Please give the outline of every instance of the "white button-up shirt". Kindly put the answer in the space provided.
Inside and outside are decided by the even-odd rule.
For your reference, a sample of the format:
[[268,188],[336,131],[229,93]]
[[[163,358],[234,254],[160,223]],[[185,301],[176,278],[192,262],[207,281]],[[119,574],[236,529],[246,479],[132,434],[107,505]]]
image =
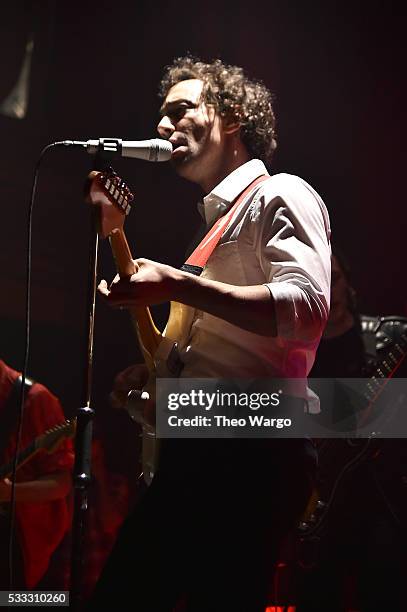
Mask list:
[[[205,312],[196,311],[189,339],[182,352],[184,364],[183,377],[250,378],[305,378],[312,366],[319,341],[329,313],[330,281],[330,230],[328,213],[320,196],[301,178],[287,174],[277,174],[264,181],[245,198],[233,215],[216,248],[210,257],[202,274],[206,278],[240,286],[265,284],[270,290],[275,306],[277,337],[266,337],[242,329]],[[260,160],[251,160],[234,171],[219,184],[203,200],[203,212],[208,225],[226,211],[249,184],[260,175],[268,173],[264,165]]]

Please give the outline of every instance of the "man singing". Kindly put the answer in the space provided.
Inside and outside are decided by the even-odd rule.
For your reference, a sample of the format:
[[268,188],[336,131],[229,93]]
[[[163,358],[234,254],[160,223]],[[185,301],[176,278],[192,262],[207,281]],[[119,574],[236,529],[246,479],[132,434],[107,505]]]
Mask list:
[[[238,202],[201,276],[145,259],[136,260],[140,270],[128,279],[116,279],[110,287],[102,280],[100,291],[111,306],[151,305],[173,300],[194,308],[191,327],[181,352],[183,367],[181,376],[192,378],[307,378],[329,311],[330,270],[329,217],[320,196],[303,180],[290,174],[269,175],[263,162],[270,162],[276,144],[275,121],[271,94],[262,83],[248,79],[241,68],[224,64],[220,59],[208,64],[190,57],[178,58],[165,71],[160,90],[162,101],[158,133],[173,144],[172,163],[178,175],[200,185],[205,195],[200,212],[208,229]],[[163,440],[157,473],[139,505],[125,523],[91,602],[91,610],[111,604],[124,610],[160,612],[171,610],[182,600],[188,612],[263,612],[267,602],[267,593],[281,540],[299,519],[310,494],[314,462],[313,449],[309,440],[299,439],[174,439]],[[307,393],[305,387],[300,393],[305,408]]]

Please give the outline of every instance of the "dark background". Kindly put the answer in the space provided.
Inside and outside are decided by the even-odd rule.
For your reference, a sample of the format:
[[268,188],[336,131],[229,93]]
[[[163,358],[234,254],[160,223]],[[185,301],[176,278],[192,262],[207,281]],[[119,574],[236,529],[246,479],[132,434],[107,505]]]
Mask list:
[[[176,56],[190,52],[207,60],[217,57],[244,67],[251,76],[264,80],[276,95],[279,145],[271,171],[300,174],[322,195],[330,212],[334,239],[349,260],[362,311],[367,314],[407,314],[407,301],[404,246],[406,229],[404,188],[405,90],[404,17],[392,2],[346,3],[274,2],[240,3],[222,2],[174,3],[161,2],[29,1],[2,2],[0,49],[2,60],[0,103],[9,95],[19,75],[28,33],[34,32],[34,50],[28,87],[29,103],[26,118],[19,120],[0,115],[2,158],[0,169],[2,224],[0,255],[2,293],[0,307],[1,356],[19,370],[23,362],[25,271],[28,202],[35,164],[43,145],[61,139],[85,139],[109,136],[133,139],[154,138],[158,113],[157,90],[162,68]],[[81,404],[86,341],[85,326],[88,244],[90,225],[89,210],[82,197],[83,184],[92,160],[82,151],[55,150],[45,158],[40,171],[33,227],[33,280],[30,373],[60,396],[69,415]],[[136,204],[125,229],[135,254],[180,266],[192,230],[199,222],[195,207],[200,190],[174,176],[170,165],[120,159],[114,166],[136,192]],[[110,311],[98,300],[95,347],[95,404],[102,421],[110,418],[107,397],[115,373],[140,358],[127,313]],[[114,269],[108,245],[101,245],[100,276],[111,278]],[[127,422],[118,417],[108,421],[121,429]],[[164,323],[166,308],[157,309],[158,322]],[[125,427],[127,436],[135,432]]]

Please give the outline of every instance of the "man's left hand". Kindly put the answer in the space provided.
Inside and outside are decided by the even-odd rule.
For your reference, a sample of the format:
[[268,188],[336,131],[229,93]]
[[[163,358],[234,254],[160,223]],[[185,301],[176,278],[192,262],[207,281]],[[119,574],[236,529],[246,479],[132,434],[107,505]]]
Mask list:
[[174,299],[177,283],[181,281],[183,273],[176,269],[166,265],[145,259],[134,260],[138,267],[138,272],[129,277],[124,279],[117,275],[109,287],[104,279],[101,281],[98,288],[99,292],[112,307],[131,308],[137,306],[142,306],[158,304]]

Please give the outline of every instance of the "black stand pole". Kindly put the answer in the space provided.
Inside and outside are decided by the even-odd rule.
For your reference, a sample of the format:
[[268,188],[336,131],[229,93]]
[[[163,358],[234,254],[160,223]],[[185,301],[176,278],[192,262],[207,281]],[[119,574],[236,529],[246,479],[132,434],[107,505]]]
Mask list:
[[[77,426],[75,440],[75,462],[73,475],[74,491],[74,510],[72,528],[71,585],[70,594],[70,610],[78,612],[82,609],[82,580],[84,557],[85,522],[88,508],[88,489],[91,477],[91,448],[94,412],[91,406],[91,399],[93,364],[93,348],[98,252],[97,213],[96,207],[92,207],[92,223],[89,247],[88,289],[87,302],[86,335],[87,340],[86,363],[84,374],[81,406],[77,413]],[[107,158],[100,153],[94,158],[93,169],[102,169],[106,164]]]

